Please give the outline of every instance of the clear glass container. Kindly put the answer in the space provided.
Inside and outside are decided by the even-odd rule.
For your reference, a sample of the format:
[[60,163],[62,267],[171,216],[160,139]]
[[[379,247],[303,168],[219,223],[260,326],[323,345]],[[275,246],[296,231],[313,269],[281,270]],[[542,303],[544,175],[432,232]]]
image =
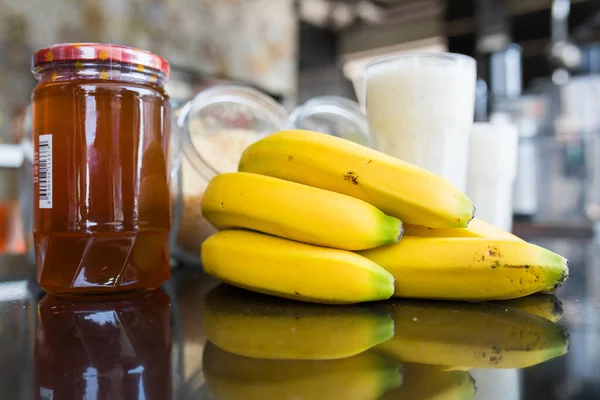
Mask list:
[[405,53],[375,60],[368,64],[365,71],[366,77],[366,111],[375,149],[428,170],[449,180],[462,190],[466,189],[467,168],[469,137],[473,124],[475,104],[476,60],[468,56],[451,53]]
[[[588,218],[595,219],[593,213],[593,204],[587,196],[592,194],[593,185],[588,176],[593,169],[594,157],[598,159],[597,148],[593,136],[575,135],[567,138],[540,135],[529,139],[529,143],[524,143],[531,147],[534,163],[524,166],[535,179],[536,201],[536,212],[534,218],[535,223],[554,224],[559,226],[578,225],[586,222]],[[586,208],[586,196],[588,201]]]
[[367,118],[357,102],[338,96],[323,96],[311,99],[295,109],[291,114],[288,123],[288,127],[320,132],[343,138],[371,148],[371,137],[369,133]]
[[169,77],[169,64],[161,57],[142,50],[121,46],[93,43],[56,44],[35,52],[33,58],[33,72],[38,81],[32,95],[33,177],[33,229],[38,282],[43,289],[55,295],[111,295],[146,291],[158,288],[169,276],[168,234],[171,222],[171,206],[168,175],[171,116],[169,99],[164,90],[164,83]]
[[284,108],[268,95],[248,87],[236,85],[217,85],[199,93],[180,110],[176,110],[177,119],[173,144],[174,148],[171,175],[174,212],[171,236],[171,247],[173,256],[187,264],[200,265],[200,249],[202,242],[217,230],[202,216],[201,207],[203,194],[210,180],[219,173],[236,171],[241,156],[246,147],[263,137],[285,128],[288,115]]

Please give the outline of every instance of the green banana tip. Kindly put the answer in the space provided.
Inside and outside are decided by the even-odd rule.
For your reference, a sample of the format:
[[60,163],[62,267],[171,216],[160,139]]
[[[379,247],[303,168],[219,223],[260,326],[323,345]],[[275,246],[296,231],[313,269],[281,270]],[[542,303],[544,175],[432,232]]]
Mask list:
[[404,235],[404,227],[402,222],[400,220],[400,230],[397,240],[399,243],[400,241]]
[[567,273],[564,271],[563,271],[560,276],[557,283],[549,290],[552,292],[554,292],[564,284],[568,278],[568,273]]
[[568,260],[564,258],[563,264],[564,268],[562,270],[557,282],[552,288],[553,292],[554,291],[560,287],[565,283],[569,276]]

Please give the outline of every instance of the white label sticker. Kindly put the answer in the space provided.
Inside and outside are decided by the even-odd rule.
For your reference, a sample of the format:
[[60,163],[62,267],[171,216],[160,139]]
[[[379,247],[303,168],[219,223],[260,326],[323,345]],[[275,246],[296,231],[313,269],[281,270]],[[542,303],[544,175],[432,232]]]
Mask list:
[[39,138],[39,196],[39,209],[52,209],[52,189],[53,191],[52,182],[52,134],[39,135]]

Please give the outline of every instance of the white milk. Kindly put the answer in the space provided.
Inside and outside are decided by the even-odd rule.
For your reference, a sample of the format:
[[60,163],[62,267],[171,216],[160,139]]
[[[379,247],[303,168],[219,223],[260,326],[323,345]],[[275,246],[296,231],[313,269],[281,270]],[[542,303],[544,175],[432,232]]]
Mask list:
[[376,149],[400,159],[417,165],[448,179],[464,191],[466,187],[466,182],[469,136],[473,121],[475,95],[476,65],[475,60],[469,57],[447,53],[402,54],[369,64],[366,71],[366,95],[367,113],[371,135]]

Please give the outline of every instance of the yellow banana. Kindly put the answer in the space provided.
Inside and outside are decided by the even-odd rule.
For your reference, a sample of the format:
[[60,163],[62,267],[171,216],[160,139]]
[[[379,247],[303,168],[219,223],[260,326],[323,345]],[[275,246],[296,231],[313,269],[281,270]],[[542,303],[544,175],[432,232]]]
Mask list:
[[400,387],[393,389],[382,396],[377,400],[468,400],[473,399],[476,391],[475,382],[468,372],[460,371],[449,371],[445,372],[441,367],[432,365],[409,363],[403,363],[403,372],[404,378],[403,383]]
[[288,359],[305,360],[336,359],[353,356],[393,337],[394,333],[394,324],[391,315],[364,307],[350,306],[330,306],[302,303],[270,297],[241,290],[225,285],[220,285],[209,293],[202,309],[202,323],[208,339],[219,347],[231,353],[248,357],[267,359]]
[[320,247],[254,232],[237,230],[227,230],[213,234],[202,244],[201,259],[205,272],[232,285],[262,293],[309,302],[344,304],[387,299],[394,293],[394,276],[370,260],[349,251]]
[[560,320],[563,314],[563,306],[560,300],[555,296],[551,294],[542,294],[538,293],[533,295],[517,299],[493,302],[492,304],[503,306],[513,309],[522,311],[533,314],[553,322]]
[[566,353],[568,348],[568,334],[561,326],[534,315],[487,303],[476,303],[413,301],[389,301],[382,305],[383,310],[390,312],[395,321],[396,331],[394,338],[375,347],[374,350],[393,356],[399,361],[449,366],[479,368],[522,368],[538,364]]
[[239,172],[218,175],[209,183],[203,198],[202,213],[217,229],[246,228],[310,244],[348,250],[359,250],[373,248],[386,244],[397,243],[402,235],[402,222],[396,218],[388,216],[370,204],[349,196],[271,177],[250,173]]
[[421,168],[368,148],[340,138],[315,132],[298,130],[290,130],[272,134],[249,146],[242,155],[239,166],[240,171],[252,172],[279,178],[348,195],[369,202],[387,214],[409,223],[439,228],[465,228],[473,216],[474,209],[470,200],[450,182]]
[[203,371],[208,387],[218,400],[254,400],[281,399],[330,400],[334,399],[353,400],[371,400],[379,398],[385,392],[402,384],[401,371],[397,363],[368,352],[347,358],[335,360],[269,360],[248,358],[232,354],[220,349],[209,342],[204,349],[203,362]]
[[404,224],[404,233],[408,236],[433,237],[469,237],[492,238],[523,241],[518,237],[478,218],[474,218],[466,228],[431,228],[418,225]]
[[460,300],[503,300],[521,297],[537,292],[548,286],[561,284],[568,276],[567,260],[548,250],[523,241],[477,238],[429,238],[405,236],[399,243],[360,252],[359,253],[391,272],[396,279],[394,296],[401,297]]

